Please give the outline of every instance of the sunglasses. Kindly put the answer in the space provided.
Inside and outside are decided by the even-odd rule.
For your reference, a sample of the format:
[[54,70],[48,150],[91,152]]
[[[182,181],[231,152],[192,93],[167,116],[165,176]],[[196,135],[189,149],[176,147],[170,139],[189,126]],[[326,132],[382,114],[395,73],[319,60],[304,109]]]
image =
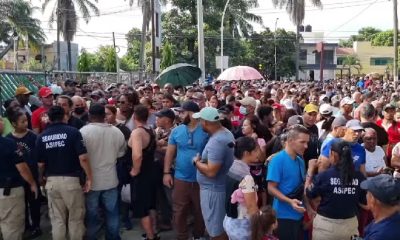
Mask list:
[[125,104],[127,102],[123,101],[117,101],[118,104]]

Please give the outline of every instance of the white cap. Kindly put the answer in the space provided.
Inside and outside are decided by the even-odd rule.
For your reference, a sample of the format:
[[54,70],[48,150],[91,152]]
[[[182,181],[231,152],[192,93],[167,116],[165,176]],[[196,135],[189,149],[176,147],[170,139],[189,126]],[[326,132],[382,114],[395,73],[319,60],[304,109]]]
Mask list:
[[328,98],[328,96],[324,94],[325,95],[321,95],[319,98],[319,102],[323,102],[325,98]]
[[326,104],[322,104],[319,109],[320,114],[325,114],[323,115],[330,114],[334,111],[333,110],[330,104],[324,103]]
[[284,99],[286,100],[282,100],[281,103],[286,109],[294,109],[293,102],[291,99]]
[[340,103],[340,106],[349,105],[353,104],[354,102],[354,100],[349,97],[346,97],[342,99]]

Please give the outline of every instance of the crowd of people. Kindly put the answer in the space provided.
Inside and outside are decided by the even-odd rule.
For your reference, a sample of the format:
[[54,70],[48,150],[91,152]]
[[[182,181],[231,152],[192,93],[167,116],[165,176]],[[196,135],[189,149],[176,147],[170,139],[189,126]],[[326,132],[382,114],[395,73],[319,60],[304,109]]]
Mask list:
[[121,228],[132,229],[132,218],[140,219],[144,239],[160,239],[159,232],[174,230],[178,240],[196,239],[267,240],[348,240],[352,239],[383,240],[399,239],[400,233],[400,88],[396,88],[392,82],[372,79],[367,77],[319,82],[238,81],[230,82],[215,81],[212,85],[175,86],[168,84],[161,87],[156,84],[111,84],[106,86],[97,80],[82,84],[69,80],[48,86],[41,86],[36,94],[24,86],[16,88],[15,97],[4,102],[5,114],[0,121],[0,233],[4,240],[18,240],[28,233],[30,240],[41,236],[41,205],[46,202],[52,229],[52,239],[95,240],[103,228],[106,240],[119,240]]

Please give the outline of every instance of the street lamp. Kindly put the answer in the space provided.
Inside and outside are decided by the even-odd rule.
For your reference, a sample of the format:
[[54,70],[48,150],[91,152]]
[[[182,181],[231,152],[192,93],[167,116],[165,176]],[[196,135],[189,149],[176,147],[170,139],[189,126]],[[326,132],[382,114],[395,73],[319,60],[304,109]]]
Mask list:
[[220,61],[221,65],[221,74],[223,71],[223,55],[224,57],[223,52],[223,48],[224,48],[223,44],[223,40],[224,24],[224,19],[227,8],[229,4],[230,0],[227,0],[227,1],[224,8],[222,15],[221,24],[221,57]]
[[276,35],[277,27],[277,23],[279,19],[280,18],[276,18],[275,24],[274,39],[274,67],[275,79],[274,79],[276,82],[277,78],[277,50]]

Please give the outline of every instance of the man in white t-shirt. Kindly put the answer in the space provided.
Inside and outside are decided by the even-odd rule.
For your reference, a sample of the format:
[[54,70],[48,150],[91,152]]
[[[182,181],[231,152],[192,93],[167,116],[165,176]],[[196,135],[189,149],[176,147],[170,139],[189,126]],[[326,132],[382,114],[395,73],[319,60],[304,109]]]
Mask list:
[[93,177],[91,190],[86,195],[86,233],[87,239],[95,239],[98,231],[101,226],[99,222],[99,208],[103,209],[106,216],[106,233],[107,239],[120,239],[119,232],[119,203],[118,199],[119,193],[117,188],[118,184],[117,169],[116,170],[117,159],[125,154],[126,146],[124,135],[119,129],[112,125],[104,122],[105,118],[105,109],[103,105],[99,104],[91,104],[89,111],[89,116],[90,124],[87,125],[80,129],[82,136],[88,152]]
[[377,146],[377,134],[375,130],[371,128],[367,128],[366,127],[365,132],[363,139],[363,146],[365,147],[366,155],[366,166],[365,164],[366,169],[367,177],[373,177],[378,175],[384,173],[386,166],[386,158],[384,150],[379,146]]

